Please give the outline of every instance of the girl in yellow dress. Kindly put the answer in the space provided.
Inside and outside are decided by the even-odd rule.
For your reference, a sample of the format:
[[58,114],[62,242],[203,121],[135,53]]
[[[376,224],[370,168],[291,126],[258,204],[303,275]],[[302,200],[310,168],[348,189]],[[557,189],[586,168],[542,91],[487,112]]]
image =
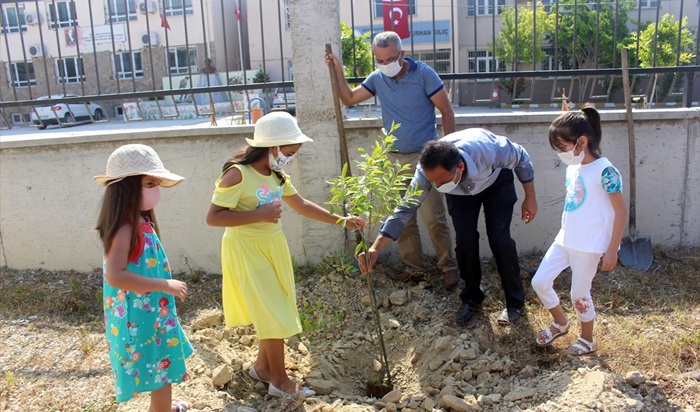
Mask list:
[[256,123],[253,139],[246,139],[249,145],[239,150],[224,166],[222,175],[217,181],[206,221],[209,226],[226,227],[222,242],[223,302],[226,327],[254,324],[260,343],[258,356],[249,373],[252,378],[269,384],[268,395],[279,396],[300,391],[306,396],[314,396],[315,392],[294,382],[287,376],[284,364],[284,340],[302,331],[296,304],[296,295],[291,257],[280,221],[282,199],[295,211],[309,218],[332,224],[344,224],[349,228],[364,227],[364,221],[356,217],[343,217],[333,214],[299,195],[282,168],[292,163],[295,154],[304,143],[313,141],[301,132],[294,118],[286,112],[273,112],[264,116]]

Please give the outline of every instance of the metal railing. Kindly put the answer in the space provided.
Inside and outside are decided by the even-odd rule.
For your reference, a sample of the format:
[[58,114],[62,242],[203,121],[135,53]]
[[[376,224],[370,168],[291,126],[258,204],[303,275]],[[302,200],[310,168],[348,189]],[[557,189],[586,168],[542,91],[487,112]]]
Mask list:
[[[293,86],[293,62],[288,0],[212,2],[205,0],[74,0],[18,1],[0,0],[0,126],[11,126],[10,115],[26,120],[28,113],[44,125],[35,108],[41,95],[41,105],[66,104],[72,119],[76,119],[69,104],[96,103],[102,107],[103,119],[97,119],[88,108],[89,120],[106,120],[120,110],[127,120],[225,115],[244,120],[251,98],[261,98],[271,108],[273,89]],[[643,95],[648,105],[667,99],[691,106],[700,64],[700,9],[697,3],[684,0],[545,0],[544,4],[511,0],[340,0],[340,16],[353,32],[344,55],[350,82],[358,83],[375,67],[373,59],[364,62],[357,52],[376,33],[394,27],[399,9],[410,34],[403,42],[407,53],[434,67],[452,91],[453,103],[465,105],[494,103],[493,91],[509,93],[512,103],[569,100],[614,100],[621,74],[619,47],[627,45],[634,60],[629,63],[637,96]],[[285,96],[282,105],[293,110]]]

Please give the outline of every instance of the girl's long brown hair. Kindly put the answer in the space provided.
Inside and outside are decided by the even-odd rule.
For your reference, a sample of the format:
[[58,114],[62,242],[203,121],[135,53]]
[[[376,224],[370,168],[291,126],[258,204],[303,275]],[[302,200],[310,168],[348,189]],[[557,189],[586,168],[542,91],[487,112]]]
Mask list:
[[142,191],[142,175],[127,177],[120,181],[108,185],[104,194],[97,223],[95,228],[98,232],[103,244],[105,254],[109,253],[114,238],[119,229],[126,223],[133,227],[129,251],[129,256],[138,244],[138,225],[142,216],[153,223],[155,232],[159,237],[159,230],[154,210],[141,211]]
[[[260,160],[263,156],[267,156],[269,152],[269,147],[258,147],[246,146],[241,148],[232,155],[230,159],[225,162],[222,172],[224,172],[232,166],[236,164],[247,165],[254,163]],[[285,174],[272,170],[279,179],[281,185],[284,185],[286,178]]]

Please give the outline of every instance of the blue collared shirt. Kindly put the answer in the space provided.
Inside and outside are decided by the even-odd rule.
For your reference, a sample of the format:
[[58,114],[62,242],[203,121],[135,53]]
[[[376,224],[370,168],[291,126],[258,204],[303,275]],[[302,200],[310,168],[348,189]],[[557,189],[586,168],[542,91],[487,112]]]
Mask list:
[[436,122],[435,106],[431,99],[434,95],[444,88],[443,83],[436,72],[429,66],[422,62],[405,57],[409,64],[409,70],[404,76],[398,79],[390,78],[377,70],[369,75],[362,84],[365,89],[380,99],[383,126],[388,132],[394,122],[402,126],[393,133],[397,138],[393,149],[400,153],[414,153],[419,152],[427,142],[438,138]]
[[[483,191],[494,183],[502,168],[513,169],[519,181],[523,183],[528,183],[534,180],[534,169],[529,155],[523,147],[505,137],[496,135],[485,129],[471,128],[453,133],[439,140],[454,143],[467,167],[459,183],[449,194],[465,196],[475,195]],[[380,234],[396,240],[399,236],[409,219],[414,216],[430,190],[434,189],[431,182],[427,179],[419,163],[410,184],[418,190],[422,190],[421,196],[417,197],[418,202],[408,205],[403,205],[396,208],[393,215],[387,219],[380,230]]]

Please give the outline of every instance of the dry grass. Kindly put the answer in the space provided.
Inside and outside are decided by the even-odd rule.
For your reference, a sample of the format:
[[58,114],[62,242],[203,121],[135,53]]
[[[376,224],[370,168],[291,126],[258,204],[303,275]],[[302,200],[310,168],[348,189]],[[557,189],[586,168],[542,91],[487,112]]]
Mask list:
[[[598,349],[596,361],[620,374],[635,370],[640,371],[649,379],[657,380],[669,398],[673,397],[688,404],[695,404],[691,394],[684,394],[682,374],[700,369],[700,248],[665,250],[655,249],[655,262],[649,271],[641,274],[620,266],[608,273],[599,273],[595,279],[592,293],[598,313],[595,335]],[[101,307],[102,277],[100,270],[86,273],[37,270],[17,271],[0,267],[0,328],[5,323],[38,316],[73,334],[83,357],[90,358],[103,349],[95,336],[104,330]],[[551,319],[529,286],[530,275],[522,270],[527,293],[527,320],[506,328],[496,326],[496,318],[503,305],[500,284],[492,260],[483,261],[484,283],[488,297],[484,304],[484,314],[478,321],[489,331],[478,338],[484,347],[508,355],[519,365],[555,366],[567,359],[561,352],[578,334],[577,324],[567,336],[556,342],[553,348],[538,349],[532,344],[537,331],[547,325]],[[199,310],[220,307],[221,276],[192,270],[176,276],[188,282],[190,294],[187,300],[177,307],[183,322],[191,321]],[[0,367],[0,411],[14,388],[23,383],[10,364]],[[554,284],[567,314],[573,319],[574,314],[568,296],[570,274],[565,271]],[[542,255],[522,256],[524,266],[536,269]],[[326,261],[326,267],[299,267],[296,274],[302,277],[310,271],[330,270]],[[444,293],[446,298],[458,304],[456,293],[434,289],[436,293]],[[379,270],[384,272],[397,270],[397,266],[384,263]]]
[[[647,272],[639,273],[619,265],[611,272],[599,272],[593,283],[592,295],[597,312],[594,331],[597,348],[596,361],[613,371],[622,375],[631,371],[640,371],[649,379],[658,381],[670,397],[674,395],[693,404],[699,402],[693,393],[684,393],[685,379],[683,374],[700,372],[700,248],[684,248],[669,250],[656,248],[654,264]],[[577,322],[572,322],[572,328],[568,336],[557,341],[552,348],[538,349],[533,343],[537,331],[547,326],[551,320],[549,312],[544,309],[529,285],[530,275],[523,271],[526,290],[527,322],[509,328],[495,327],[498,311],[502,308],[501,291],[495,269],[491,266],[486,284],[495,299],[485,302],[486,309],[489,313],[492,335],[483,337],[484,344],[491,340],[498,342],[497,351],[508,354],[519,363],[546,366],[564,361],[563,349],[578,336],[580,330]],[[566,271],[554,283],[562,304],[570,319],[576,319],[569,299],[570,272]],[[522,258],[525,267],[536,268],[542,256],[533,255]]]

